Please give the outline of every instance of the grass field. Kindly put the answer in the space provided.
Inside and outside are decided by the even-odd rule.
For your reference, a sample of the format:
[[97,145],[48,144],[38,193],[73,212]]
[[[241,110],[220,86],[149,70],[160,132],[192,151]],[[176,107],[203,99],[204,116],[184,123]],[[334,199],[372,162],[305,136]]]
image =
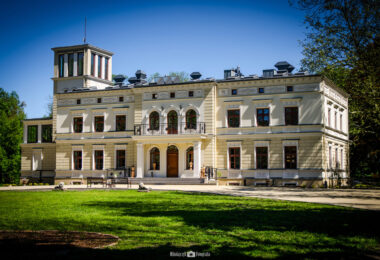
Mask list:
[[208,252],[213,256],[263,257],[268,258],[282,257],[297,258],[347,257],[360,259],[368,256],[379,255],[380,227],[379,229],[380,212],[368,211],[325,205],[216,195],[153,191],[149,193],[140,193],[136,191],[92,190],[56,192],[47,191],[17,192],[0,192],[0,230],[74,230],[100,232],[119,236],[121,240],[115,247],[103,249],[90,249],[74,251],[73,255],[79,258],[95,256],[104,256],[124,259],[136,257],[156,259],[169,257],[170,252],[183,252],[187,251]]

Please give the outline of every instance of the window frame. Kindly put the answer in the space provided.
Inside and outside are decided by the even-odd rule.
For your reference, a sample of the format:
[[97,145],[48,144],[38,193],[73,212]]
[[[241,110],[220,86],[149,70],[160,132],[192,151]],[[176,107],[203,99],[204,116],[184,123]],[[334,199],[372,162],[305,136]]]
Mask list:
[[[298,169],[298,146],[296,145],[285,145],[283,149],[284,155],[284,168],[287,169],[294,169],[292,170]],[[295,153],[287,154],[287,150],[289,151],[290,148],[294,149]],[[288,164],[287,160],[288,160],[287,156],[290,156],[294,158],[289,158],[290,160],[294,160],[294,162],[288,162],[291,164]]]
[[103,77],[107,80],[109,80],[108,73],[109,75],[109,57],[104,57],[104,63],[105,77]]
[[[82,52],[78,52],[77,55],[77,76],[81,76],[83,75],[84,61],[84,53]],[[81,62],[80,61],[81,59]],[[81,64],[81,67],[80,65]]]
[[[105,119],[104,115],[100,116],[94,116],[94,132],[104,132],[105,123]],[[97,130],[97,124],[102,124],[102,130],[100,131],[101,130]],[[102,120],[99,119],[101,118]]]
[[190,162],[192,162],[192,169],[194,169],[194,148],[195,147],[191,146],[186,149],[185,159],[186,165],[186,170],[191,170],[190,166]]
[[91,76],[95,77],[95,62],[96,54],[92,52],[91,53]]
[[94,170],[104,170],[104,150],[94,150],[93,156],[94,160]]
[[[197,114],[195,110],[194,109],[190,109],[186,111],[185,115],[186,129],[197,129]],[[189,114],[192,113],[191,115]]]
[[[284,122],[286,126],[293,125],[299,125],[299,107],[297,106],[287,106],[289,107],[284,107]],[[287,112],[287,110],[293,110],[293,108],[296,112],[293,111]],[[290,115],[290,119],[289,117]],[[294,119],[293,117],[294,115]]]
[[[240,108],[236,109],[228,109],[227,112],[227,124],[228,128],[239,128],[240,126]],[[237,118],[238,120],[238,121],[237,125],[231,125],[231,122],[233,118]],[[229,115],[231,114],[229,113],[234,111],[238,111],[238,114],[236,115],[231,115],[233,114]]]
[[[83,166],[83,154],[82,150],[73,150],[73,170],[82,170]],[[76,157],[80,152],[80,158]],[[79,162],[80,162],[80,164],[76,164]],[[77,167],[78,166],[80,167]]]
[[[115,157],[116,159],[116,163],[115,168],[118,169],[125,169],[126,167],[126,150],[124,149],[116,149],[116,153]],[[125,155],[120,156],[119,152],[123,152],[124,154]],[[120,162],[122,162],[123,166],[120,166]]]
[[[41,142],[44,143],[51,143],[52,141],[52,125],[48,124],[44,125],[41,125]],[[44,133],[46,130],[46,128],[50,128],[49,135],[48,133],[49,137],[50,138],[46,139],[44,137]]]
[[74,75],[74,53],[68,53],[68,77],[73,77]]
[[231,89],[231,95],[237,95],[238,91],[237,89]]
[[[228,147],[229,167],[229,169],[234,170],[240,170],[241,168],[241,148],[239,147]],[[238,151],[238,153],[233,153],[230,151]],[[233,164],[235,165],[232,165]],[[233,166],[235,167],[232,167]]]
[[[269,151],[268,146],[256,146],[255,149],[256,169],[268,169],[269,167]],[[259,149],[266,149],[266,152],[259,152]],[[263,163],[264,160],[265,162],[264,166],[260,165]],[[265,160],[262,159],[264,156]]]
[[[83,133],[83,116],[75,116],[77,117],[73,117],[73,133]],[[78,125],[80,125],[81,129],[81,131],[78,131],[76,130]],[[80,123],[76,121],[78,120],[76,119],[81,119],[81,122]]]
[[[116,115],[115,118],[115,131],[126,131],[126,115]],[[119,128],[120,124],[123,126],[124,127]],[[120,118],[124,118],[123,119],[120,123]],[[124,124],[122,124],[123,122],[124,119]]]
[[64,68],[65,60],[64,56],[65,56],[64,54],[60,54],[59,56],[58,54],[58,77],[60,77],[60,78],[65,76],[64,73]]
[[[149,131],[158,131],[160,127],[160,116],[158,112],[156,111],[152,111],[149,115]],[[155,117],[152,116],[155,115]]]
[[261,94],[265,93],[265,92],[264,88],[258,88],[258,93]]
[[287,92],[294,92],[294,86],[287,86],[286,88]]
[[[150,170],[153,170],[153,164],[155,161],[156,165],[156,169],[154,170],[160,170],[160,150],[156,147],[154,147],[150,149],[149,154],[149,166]],[[156,161],[157,157],[158,155],[158,161]]]
[[[270,108],[268,107],[263,108],[265,107],[261,108],[256,108],[256,125],[259,126],[270,126]],[[265,110],[269,111],[268,112],[267,117],[268,115],[268,120],[267,124],[261,124],[266,121],[264,120],[266,113],[265,115]],[[263,113],[262,115],[259,115],[259,110],[261,111],[262,109]],[[263,119],[259,121],[259,117],[262,117]]]
[[102,60],[103,56],[98,55],[97,68],[98,68],[97,75],[98,78],[102,78],[102,69],[103,65],[102,64]]
[[[38,125],[28,125],[27,128],[27,143],[37,143],[38,141]],[[31,141],[30,141],[31,139],[30,138],[31,134],[30,136],[30,130],[31,128],[35,128],[36,129],[35,132],[36,130],[35,135],[35,142]]]
[[189,91],[188,93],[188,97],[194,97],[194,91]]

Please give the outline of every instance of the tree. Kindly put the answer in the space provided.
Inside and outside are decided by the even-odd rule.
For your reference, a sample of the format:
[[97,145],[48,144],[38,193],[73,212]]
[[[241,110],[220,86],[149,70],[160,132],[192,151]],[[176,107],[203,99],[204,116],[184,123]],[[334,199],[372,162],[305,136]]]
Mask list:
[[53,112],[53,97],[49,95],[48,99],[48,103],[46,105],[46,109],[47,115],[44,115],[45,118],[52,118]]
[[20,144],[23,138],[23,124],[22,122],[25,118],[24,110],[25,104],[19,101],[19,98],[16,92],[7,93],[0,87],[0,163],[0,183],[18,183],[20,176],[21,157]]
[[306,35],[306,39],[302,43],[304,57],[301,61],[302,69],[323,74],[335,82],[335,84],[344,89],[350,95],[349,100],[350,138],[352,142],[350,149],[351,172],[352,176],[366,176],[372,174],[379,174],[380,164],[380,95],[379,86],[380,64],[379,45],[380,41],[379,34],[379,3],[375,0],[343,0],[339,1],[319,0],[297,0],[294,4],[306,13],[305,23],[309,31]]
[[[183,71],[179,71],[181,72],[169,72],[168,76],[178,76],[180,82],[185,82],[189,80],[190,80],[189,75],[189,74]],[[161,77],[161,75],[157,72],[148,77],[147,81],[150,82],[155,78],[157,77]]]

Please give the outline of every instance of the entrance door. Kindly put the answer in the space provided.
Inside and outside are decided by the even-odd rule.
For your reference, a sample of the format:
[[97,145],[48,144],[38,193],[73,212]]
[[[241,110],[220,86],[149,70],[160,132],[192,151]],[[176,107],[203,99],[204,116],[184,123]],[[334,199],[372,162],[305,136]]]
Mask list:
[[176,111],[173,110],[168,113],[168,134],[178,134],[178,116]]
[[167,150],[167,177],[178,177],[178,150],[176,146],[169,146]]

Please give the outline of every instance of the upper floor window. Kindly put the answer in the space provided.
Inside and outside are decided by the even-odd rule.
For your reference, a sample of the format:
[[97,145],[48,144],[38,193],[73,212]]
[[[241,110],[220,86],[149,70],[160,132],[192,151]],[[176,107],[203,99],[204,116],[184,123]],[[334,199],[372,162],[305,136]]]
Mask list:
[[258,90],[259,93],[264,93],[264,88],[259,88],[259,92]]
[[124,97],[122,96],[119,97],[119,102],[124,102]]
[[191,109],[186,112],[186,128],[189,129],[196,129],[196,123],[197,119],[196,118],[196,112],[193,110]]
[[91,53],[91,75],[94,76],[95,76],[95,59],[96,55],[93,53]]
[[293,86],[287,86],[287,92],[293,92]]
[[74,151],[73,154],[74,166],[74,170],[81,170],[82,168],[82,151]]
[[150,113],[149,118],[149,130],[159,130],[159,115],[157,111],[154,111]]
[[227,111],[228,123],[228,127],[239,127],[240,125],[240,111],[239,109],[235,109],[233,110],[229,110]]
[[98,56],[98,77],[101,78],[102,76],[102,56]]
[[231,95],[237,95],[237,89],[232,89],[231,91]]
[[335,110],[334,123],[334,128],[337,129],[337,122],[338,120],[337,113]]
[[81,52],[76,55],[78,55],[77,62],[77,74],[78,76],[82,76],[83,74],[83,66],[84,54],[85,53]]
[[256,147],[256,168],[259,169],[267,169],[268,167],[268,147]]
[[74,68],[73,69],[74,65],[74,55],[75,54],[71,53],[69,54],[68,55],[68,76],[70,76],[68,77],[73,76]]
[[105,68],[105,79],[108,80],[109,78],[108,79],[109,67],[109,58],[105,57],[104,59],[105,65],[104,64]]
[[260,126],[269,126],[270,121],[269,112],[269,108],[259,108],[261,109],[257,109],[257,125]]
[[157,94],[155,93],[152,94],[152,99],[157,99]]
[[116,131],[125,131],[126,129],[126,116],[124,115],[117,115],[116,118]]
[[83,130],[83,117],[75,117],[73,120],[73,128],[75,133],[81,133]]
[[298,125],[298,107],[286,107],[285,110],[285,125]]
[[332,148],[333,147],[329,146],[329,167],[331,170],[332,166]]
[[81,99],[77,99],[77,104],[81,104]]
[[58,63],[59,77],[64,77],[64,55],[62,54],[63,55],[59,55],[58,59]]
[[97,103],[101,103],[102,101],[102,99],[101,98],[97,98]]
[[343,123],[343,116],[344,115],[340,114],[340,131],[343,131],[343,125],[342,127]]
[[170,94],[170,98],[175,98],[175,92],[171,92]]
[[116,168],[119,169],[125,168],[126,164],[125,166],[126,151],[124,150],[117,150],[116,153]]
[[328,112],[328,126],[331,127],[331,110],[329,107]]
[[96,150],[94,151],[95,163],[95,169],[98,170],[103,170],[103,150]]
[[229,148],[229,155],[230,169],[240,169],[240,148],[238,147],[232,147],[234,148]]
[[52,125],[42,125],[42,129],[41,127],[42,132],[41,137],[42,137],[42,141],[43,143],[46,142],[52,142]]
[[194,95],[194,91],[189,91],[188,94],[189,97],[193,97]]
[[38,139],[38,126],[36,125],[30,125],[32,126],[28,126],[28,134],[27,132],[28,136],[28,143],[37,143]]
[[335,167],[336,169],[340,168],[339,164],[338,153],[338,148],[335,148]]
[[94,119],[94,126],[95,132],[103,132],[104,130],[104,116],[96,116]]
[[155,147],[151,149],[150,154],[150,170],[159,170],[160,168],[160,152],[158,148]]
[[193,147],[189,147],[186,151],[186,169],[191,170],[193,169]]
[[295,146],[286,146],[284,147],[285,157],[285,168],[288,169],[296,169],[297,167],[297,147]]

